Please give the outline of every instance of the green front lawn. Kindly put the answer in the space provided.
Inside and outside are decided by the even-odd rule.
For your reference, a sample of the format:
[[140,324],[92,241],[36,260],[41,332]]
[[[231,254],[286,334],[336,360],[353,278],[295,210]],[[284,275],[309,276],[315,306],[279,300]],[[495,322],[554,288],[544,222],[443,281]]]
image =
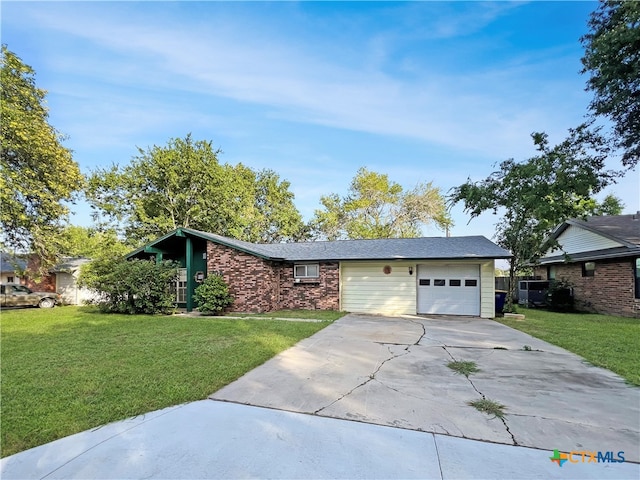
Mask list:
[[2,377],[0,410],[1,428],[1,453],[2,457],[96,426],[181,403],[203,399],[290,346],[324,328],[328,322],[317,323],[269,320],[260,321],[223,319],[219,317],[148,316],[106,315],[87,307],[60,307],[52,310],[33,309],[3,310],[1,316]]
[[640,319],[581,313],[559,313],[536,309],[522,309],[518,311],[526,316],[525,320],[518,320],[507,318],[496,318],[499,322],[566,349],[579,355],[594,365],[606,368],[618,374],[634,385],[640,385]]

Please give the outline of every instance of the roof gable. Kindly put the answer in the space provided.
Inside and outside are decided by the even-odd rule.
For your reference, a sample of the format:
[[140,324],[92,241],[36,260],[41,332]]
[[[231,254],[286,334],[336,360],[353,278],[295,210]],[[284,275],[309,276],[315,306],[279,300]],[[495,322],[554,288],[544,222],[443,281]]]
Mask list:
[[569,220],[568,223],[593,232],[629,247],[640,247],[640,212],[635,214],[608,216],[597,216],[589,217],[585,220]]
[[623,247],[624,245],[601,234],[584,228],[580,226],[569,224],[558,236],[556,240],[560,246],[554,248],[547,253],[546,256],[554,256],[566,254],[573,254],[606,249],[613,248]]
[[574,260],[585,259],[611,258],[636,255],[640,255],[640,215],[599,216],[589,217],[585,220],[571,219],[558,226],[549,239],[554,240],[560,245],[549,250],[540,260],[540,263],[551,263],[564,260],[565,254]]

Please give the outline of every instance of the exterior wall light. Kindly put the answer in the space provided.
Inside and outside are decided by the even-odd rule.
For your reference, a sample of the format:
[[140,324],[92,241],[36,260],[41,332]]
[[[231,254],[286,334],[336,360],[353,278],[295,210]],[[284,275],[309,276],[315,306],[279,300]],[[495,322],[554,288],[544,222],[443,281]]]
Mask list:
[[409,275],[412,275],[413,273],[413,266],[409,266],[408,269]]

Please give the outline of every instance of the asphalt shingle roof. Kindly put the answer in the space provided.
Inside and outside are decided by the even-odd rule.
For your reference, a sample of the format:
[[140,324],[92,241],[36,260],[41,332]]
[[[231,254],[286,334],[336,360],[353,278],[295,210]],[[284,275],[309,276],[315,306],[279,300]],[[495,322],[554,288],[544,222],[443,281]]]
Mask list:
[[270,244],[258,244],[236,240],[214,234],[184,228],[183,231],[190,232],[228,246],[269,259],[292,261],[349,260],[433,259],[471,259],[510,258],[510,253],[482,236],[446,237],[430,237],[395,239],[357,240],[326,241]]
[[640,212],[635,214],[598,216],[589,217],[585,220],[572,220],[568,222],[574,225],[583,227],[594,232],[602,234],[620,242],[636,246],[640,246]]
[[16,265],[20,270],[24,270],[26,268],[27,264],[26,260],[19,258],[3,252],[0,252],[0,272],[14,272],[16,269]]
[[[594,216],[583,219],[571,219],[558,226],[552,234],[549,240],[557,240],[569,226],[575,226],[603,236],[619,243],[620,247],[598,250],[594,250],[571,254],[572,261],[584,261],[625,257],[640,255],[640,212],[635,214]],[[567,259],[562,255],[541,257],[537,262],[541,264],[564,263]]]

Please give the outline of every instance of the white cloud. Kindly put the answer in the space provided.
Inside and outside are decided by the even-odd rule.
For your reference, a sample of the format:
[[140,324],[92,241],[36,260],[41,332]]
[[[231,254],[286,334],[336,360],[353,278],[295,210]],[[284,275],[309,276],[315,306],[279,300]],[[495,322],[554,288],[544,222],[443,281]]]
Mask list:
[[[542,84],[533,95],[535,70],[548,68],[544,60],[471,74],[461,78],[443,73],[416,70],[411,80],[387,73],[362,70],[360,65],[342,65],[314,57],[312,48],[303,41],[292,45],[288,39],[272,38],[266,42],[261,34],[244,31],[242,25],[227,25],[222,28],[144,22],[136,16],[117,17],[117,9],[98,16],[43,13],[38,21],[118,55],[118,60],[97,58],[92,62],[67,67],[82,75],[99,76],[106,82],[123,85],[144,86],[169,92],[185,91],[204,96],[218,96],[261,105],[277,117],[294,121],[379,134],[412,138],[486,156],[517,156],[528,148],[528,134],[534,130],[564,129],[575,123],[575,112],[563,111],[561,87],[568,87],[566,82],[556,80],[557,92],[546,90]],[[502,12],[505,6],[475,5],[468,14],[438,18],[432,22],[432,35],[449,37],[480,28]],[[373,42],[372,51],[363,53],[372,57],[385,56],[384,47]],[[116,124],[125,126],[128,120],[125,113],[112,113]],[[133,115],[132,124],[140,123]]]
[[[65,130],[79,147],[118,147],[127,155],[114,161],[127,161],[136,144],[144,148],[166,131],[165,139],[199,129],[218,135],[268,143],[253,130],[270,121],[293,124],[326,126],[409,142],[419,154],[409,162],[363,158],[354,159],[347,166],[337,153],[321,159],[305,151],[288,157],[282,144],[266,155],[270,167],[291,181],[301,210],[312,213],[321,194],[344,191],[359,164],[369,162],[404,185],[412,186],[417,179],[434,182],[445,189],[465,181],[468,175],[476,179],[489,175],[491,163],[511,157],[525,158],[533,153],[529,133],[543,129],[558,138],[580,121],[587,103],[581,78],[559,75],[570,63],[579,68],[575,53],[563,46],[490,62],[478,68],[463,68],[467,59],[461,58],[448,70],[415,46],[426,40],[460,39],[471,36],[521,4],[469,2],[452,14],[453,5],[442,3],[435,15],[421,3],[407,3],[402,8],[388,7],[388,26],[374,30],[368,19],[345,17],[336,22],[339,32],[326,24],[306,36],[290,34],[314,27],[313,19],[301,13],[296,19],[307,22],[281,33],[276,29],[286,22],[235,17],[233,13],[187,21],[173,4],[160,9],[159,4],[84,4],[28,5],[21,8],[24,23],[44,39],[58,37],[60,44],[74,44],[73,51],[51,46],[48,50],[49,68],[56,73],[52,91],[66,102]],[[243,160],[259,168],[261,159],[244,159],[232,153],[222,161]],[[234,109],[251,109],[250,115],[235,114]],[[304,157],[304,168],[290,160]],[[277,6],[292,11],[297,5]],[[477,158],[477,165],[471,165],[469,158]],[[350,28],[356,33],[350,44]]]

